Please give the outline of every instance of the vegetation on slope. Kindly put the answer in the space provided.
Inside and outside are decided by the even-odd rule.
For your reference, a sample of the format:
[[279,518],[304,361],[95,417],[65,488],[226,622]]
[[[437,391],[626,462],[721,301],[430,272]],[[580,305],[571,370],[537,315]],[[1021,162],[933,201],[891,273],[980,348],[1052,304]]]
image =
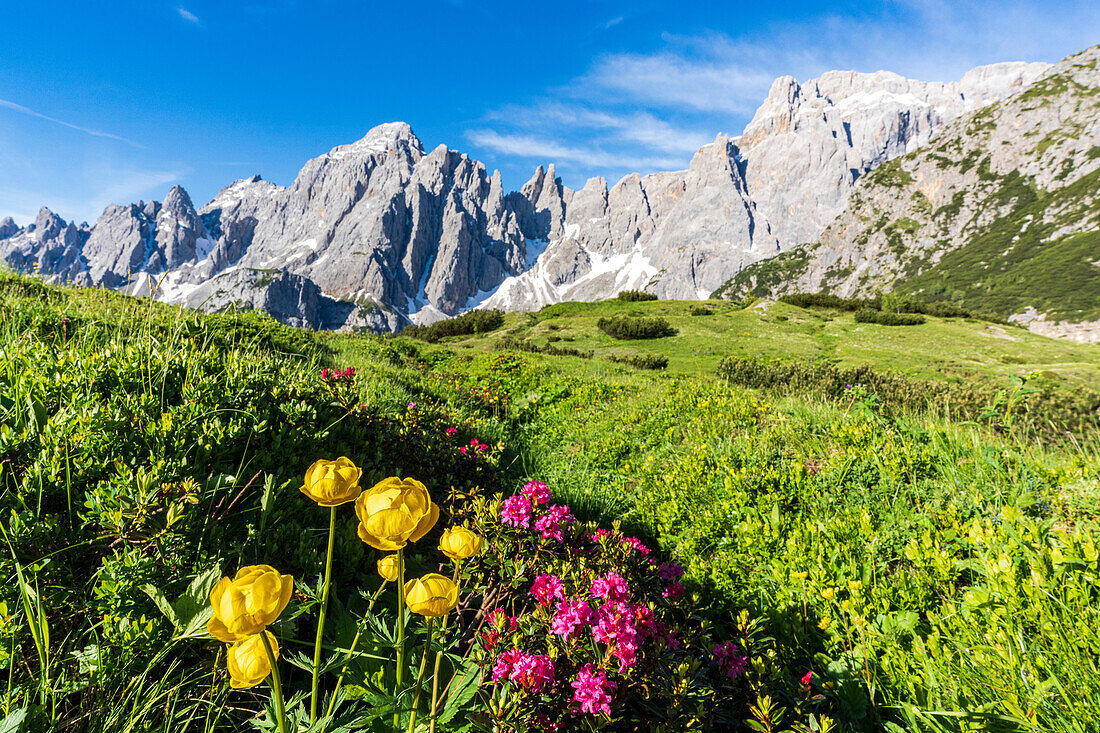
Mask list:
[[[511,642],[532,653],[557,644],[529,591],[537,574],[559,574],[571,588],[593,556],[592,522],[608,529],[632,588],[648,589],[640,547],[687,569],[682,588],[653,586],[649,604],[683,634],[685,649],[647,646],[633,672],[605,664],[617,686],[603,722],[611,729],[819,730],[831,718],[839,731],[1077,731],[1100,726],[1098,531],[1100,463],[1088,429],[1060,447],[1045,444],[1003,419],[989,422],[967,408],[944,414],[878,397],[871,383],[833,395],[779,383],[745,387],[715,377],[718,360],[731,354],[888,365],[939,384],[966,382],[1008,386],[1008,376],[1043,367],[1059,394],[1098,381],[1096,351],[984,323],[935,318],[906,330],[853,322],[851,313],[788,305],[714,303],[703,319],[678,302],[570,304],[504,317],[503,333],[454,336],[442,342],[300,333],[302,349],[287,349],[289,333],[256,316],[208,318],[101,291],[63,290],[7,276],[0,283],[5,318],[0,333],[0,505],[11,552],[0,568],[10,582],[0,588],[0,648],[11,680],[3,697],[5,725],[14,730],[237,730],[263,712],[266,686],[230,692],[221,645],[175,625],[164,608],[192,617],[206,602],[196,588],[244,564],[266,562],[298,578],[291,605],[276,625],[284,686],[307,686],[328,513],[298,491],[305,468],[317,457],[353,456],[365,470],[364,485],[392,473],[424,480],[450,523],[466,521],[485,535],[492,549],[478,559],[457,627],[462,636],[443,665],[486,674],[438,730],[488,729],[501,695],[531,715],[507,724],[521,730],[536,714],[585,726],[566,675],[543,695],[518,682],[489,680],[504,650],[469,641],[490,628],[479,624],[500,599],[519,620]],[[365,548],[350,510],[335,524],[335,587],[365,589],[332,598],[325,646],[342,655],[358,631],[370,640],[348,669],[340,712],[347,727],[387,729],[395,701],[379,691],[392,684],[392,593],[361,623],[379,581],[372,568],[379,554]],[[668,375],[591,359],[497,350],[501,337],[594,349],[602,358],[620,347],[595,324],[618,313],[667,320],[679,335],[631,344],[632,353],[668,357]],[[562,545],[500,522],[499,496],[539,479],[579,520]],[[437,569],[432,535],[408,553],[417,573]],[[590,643],[583,633],[576,645],[559,647],[559,676]],[[320,369],[354,367],[353,377],[322,379]],[[321,674],[326,695],[335,685],[336,668]],[[1040,400],[1044,395],[1006,392],[1006,398]]]

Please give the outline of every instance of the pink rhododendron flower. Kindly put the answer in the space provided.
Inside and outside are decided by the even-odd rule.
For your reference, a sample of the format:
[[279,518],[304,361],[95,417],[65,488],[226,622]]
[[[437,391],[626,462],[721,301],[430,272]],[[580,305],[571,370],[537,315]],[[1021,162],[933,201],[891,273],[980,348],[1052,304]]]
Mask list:
[[808,671],[801,679],[801,684],[806,685],[810,685],[813,677],[812,671]]
[[462,446],[459,450],[461,454],[466,455],[468,450],[466,446]]
[[683,595],[685,588],[680,582],[673,582],[662,593],[662,597],[671,600],[677,600]]
[[324,379],[328,379],[330,374],[330,370],[328,368],[324,368],[321,372],[321,378]]
[[532,507],[529,501],[526,497],[520,495],[516,495],[504,500],[502,505],[501,518],[503,523],[516,527],[530,527]]
[[550,574],[544,574],[536,578],[532,586],[530,593],[542,606],[549,607],[552,603],[554,599],[560,599],[564,598],[564,590],[562,582],[557,576]]
[[414,409],[417,407],[417,403],[411,401],[408,405],[408,409]]
[[648,556],[650,554],[651,550],[635,537],[624,537],[621,542],[630,546],[634,551],[638,552],[644,556]]
[[625,579],[620,574],[609,572],[594,581],[591,587],[591,596],[598,598],[602,598],[611,603],[623,603],[629,599],[629,588]]
[[445,432],[448,436],[452,436],[456,434],[457,434],[458,430],[454,427],[449,427],[447,428],[446,428]]
[[523,654],[513,661],[509,679],[525,689],[537,692],[553,681],[555,672],[555,663],[548,655],[534,654]]
[[547,503],[553,497],[546,483],[539,481],[530,481],[523,486],[522,494],[530,500],[535,506]]
[[591,540],[598,543],[602,538],[610,535],[610,533],[607,529],[599,528],[591,535]]
[[635,615],[632,608],[623,604],[614,604],[608,603],[600,607],[596,612],[597,620],[593,627],[593,637],[597,642],[605,644],[620,663],[620,673],[634,665],[640,639],[635,622]]
[[568,640],[569,636],[580,631],[585,625],[591,623],[594,617],[591,607],[586,601],[578,599],[574,601],[562,600],[557,605],[555,614],[551,622],[551,632]]
[[544,515],[535,520],[534,528],[539,531],[543,539],[553,539],[560,542],[564,541],[564,529],[572,525],[574,519],[568,507],[560,505],[548,506]]
[[496,683],[510,678],[514,665],[526,654],[521,650],[514,648],[501,653],[493,670],[492,675],[492,681]]
[[748,661],[748,657],[741,654],[737,644],[731,641],[720,644],[713,645],[712,653],[718,662],[721,669],[730,679],[736,679],[743,673]]
[[658,565],[658,575],[662,580],[669,581],[677,581],[683,576],[684,570],[682,566],[676,563],[666,562]]
[[594,672],[591,664],[586,664],[578,673],[571,685],[574,689],[573,702],[579,703],[580,712],[595,714],[603,713],[610,716],[610,692],[614,692],[617,686],[614,682],[607,680],[605,671]]

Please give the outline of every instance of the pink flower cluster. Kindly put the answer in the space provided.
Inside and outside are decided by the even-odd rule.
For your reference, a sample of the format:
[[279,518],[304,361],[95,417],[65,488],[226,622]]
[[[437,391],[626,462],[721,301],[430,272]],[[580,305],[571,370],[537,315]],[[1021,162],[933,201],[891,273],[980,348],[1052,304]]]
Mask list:
[[444,432],[448,436],[453,436],[457,434],[458,430],[454,427],[447,427]]
[[604,599],[610,603],[623,603],[629,599],[629,588],[625,579],[620,574],[609,572],[594,581],[591,587],[591,597]]
[[322,381],[330,382],[353,381],[355,374],[355,370],[352,366],[342,370],[331,370],[327,368],[322,369],[321,374]]
[[537,577],[533,583],[530,593],[538,602],[541,606],[549,607],[555,599],[560,599],[564,598],[564,589],[562,581],[556,576],[551,574],[545,574]]
[[592,623],[594,619],[594,613],[586,600],[576,599],[578,600],[561,600],[557,605],[551,624],[551,632],[568,640],[570,636],[579,632],[587,625]]
[[605,670],[594,671],[592,664],[586,664],[578,673],[576,679],[570,684],[574,689],[573,701],[579,704],[579,711],[587,713],[596,714],[603,713],[610,716],[610,694],[616,690],[617,685],[612,681],[607,680]]
[[484,645],[486,649],[491,650],[495,647],[503,633],[515,633],[518,629],[518,618],[510,616],[502,609],[495,609],[487,618],[489,628],[485,629],[482,634]]
[[736,679],[743,673],[748,662],[748,657],[741,654],[736,642],[731,641],[713,646],[712,653],[718,662],[723,673],[732,680]]
[[534,530],[538,532],[544,540],[552,539],[562,543],[565,538],[565,532],[576,521],[567,505],[548,505],[552,495],[545,483],[532,480],[526,484],[521,492],[504,500],[501,512],[501,519],[503,523],[520,528],[532,528],[532,518]]
[[621,540],[622,544],[630,545],[630,548],[644,556],[650,556],[651,550],[635,537],[625,537]]
[[519,649],[514,648],[504,652],[500,655],[492,673],[492,679],[495,684],[506,679],[518,685],[524,689],[537,692],[553,681],[555,673],[555,662],[548,655],[536,654],[529,654]]
[[462,446],[459,450],[461,454],[465,455],[471,453],[475,454],[487,452],[490,448],[487,444],[481,443],[477,438],[471,440],[469,446]]

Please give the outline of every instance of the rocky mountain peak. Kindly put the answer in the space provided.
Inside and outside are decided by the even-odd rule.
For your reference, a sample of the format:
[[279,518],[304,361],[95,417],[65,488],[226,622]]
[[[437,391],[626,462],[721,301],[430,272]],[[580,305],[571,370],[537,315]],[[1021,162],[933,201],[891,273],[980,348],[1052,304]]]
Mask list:
[[365,136],[357,141],[348,145],[337,146],[328,153],[328,157],[340,160],[347,156],[360,157],[385,153],[394,150],[406,150],[414,152],[418,157],[424,154],[424,149],[422,143],[415,135],[410,125],[404,122],[397,121],[378,125],[369,130]]
[[20,228],[15,222],[13,218],[9,216],[0,220],[0,239],[4,239],[12,236],[21,230]]

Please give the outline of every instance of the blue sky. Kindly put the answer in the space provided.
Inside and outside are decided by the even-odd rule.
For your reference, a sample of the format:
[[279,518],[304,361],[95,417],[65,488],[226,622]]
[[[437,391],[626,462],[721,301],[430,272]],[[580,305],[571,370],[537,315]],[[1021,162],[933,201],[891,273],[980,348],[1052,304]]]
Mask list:
[[442,142],[502,171],[506,187],[520,187],[539,163],[554,162],[567,185],[579,188],[590,175],[615,180],[625,173],[684,168],[695,150],[721,132],[739,134],[777,75],[791,74],[801,81],[833,68],[872,71],[886,69],[924,80],[953,80],[975,65],[1011,60],[1052,62],[1100,41],[1100,17],[1094,0],[1057,2],[962,2],[903,0],[892,2],[556,2],[338,2],[334,0],[210,0],[34,3],[0,0],[0,213],[25,224],[45,204],[67,218],[94,221],[106,204],[162,197],[173,183],[183,184],[199,207],[230,181],[257,173],[281,185],[289,185],[305,160],[362,136],[375,123],[408,121],[429,150]]

